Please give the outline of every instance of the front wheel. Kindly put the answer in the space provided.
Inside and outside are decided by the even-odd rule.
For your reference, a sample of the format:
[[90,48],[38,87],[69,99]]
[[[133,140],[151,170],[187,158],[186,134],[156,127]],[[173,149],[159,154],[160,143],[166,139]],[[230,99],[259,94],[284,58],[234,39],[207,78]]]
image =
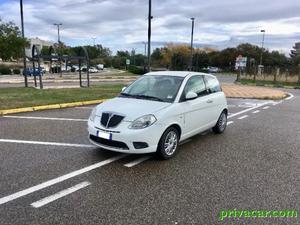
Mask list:
[[160,157],[164,159],[168,159],[174,156],[177,151],[179,140],[179,135],[178,130],[173,127],[170,127],[164,132],[158,144],[158,147],[157,152]]
[[213,128],[213,130],[216,134],[220,134],[224,132],[227,126],[227,114],[225,110],[221,113],[221,114],[216,124]]

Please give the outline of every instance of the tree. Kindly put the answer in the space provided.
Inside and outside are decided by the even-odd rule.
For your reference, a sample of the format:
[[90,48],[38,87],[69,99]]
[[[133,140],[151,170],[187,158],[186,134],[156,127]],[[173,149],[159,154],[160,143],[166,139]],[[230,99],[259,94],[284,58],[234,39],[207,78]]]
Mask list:
[[13,22],[9,22],[5,23],[0,18],[0,57],[4,60],[8,60],[13,59],[11,58],[17,59],[21,58],[23,55],[23,49],[29,44],[27,40],[26,39],[21,37],[21,33],[19,27],[14,24]]

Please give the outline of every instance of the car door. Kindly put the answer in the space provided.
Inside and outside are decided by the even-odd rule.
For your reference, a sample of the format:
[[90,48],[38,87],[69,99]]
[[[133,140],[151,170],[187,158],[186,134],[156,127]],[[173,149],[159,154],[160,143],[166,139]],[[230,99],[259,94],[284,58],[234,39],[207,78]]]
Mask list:
[[[210,104],[208,101],[208,93],[206,88],[204,79],[202,75],[196,75],[191,77],[190,77],[185,86],[182,93],[180,100],[180,107],[182,107],[184,118],[183,138],[186,138],[196,134],[207,129],[210,121],[211,116],[208,107]],[[185,97],[189,91],[195,92],[198,97],[192,100],[186,100]]]
[[208,102],[210,102],[210,106],[211,116],[210,120],[211,122],[211,126],[214,126],[216,123],[221,113],[224,108],[224,102],[222,101],[223,97],[222,94],[223,96],[219,82],[215,77],[209,75],[205,75],[204,77],[208,93],[207,98],[208,96]]

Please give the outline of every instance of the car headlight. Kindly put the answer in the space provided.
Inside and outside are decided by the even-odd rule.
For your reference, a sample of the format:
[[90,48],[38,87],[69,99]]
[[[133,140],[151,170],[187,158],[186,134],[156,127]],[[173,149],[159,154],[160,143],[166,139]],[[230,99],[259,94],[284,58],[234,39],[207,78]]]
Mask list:
[[94,122],[94,121],[96,117],[96,110],[97,112],[96,106],[92,111],[89,118],[90,121]]
[[131,129],[142,129],[150,126],[157,121],[156,117],[153,115],[147,115],[143,116],[139,118],[132,122],[130,126],[128,127]]

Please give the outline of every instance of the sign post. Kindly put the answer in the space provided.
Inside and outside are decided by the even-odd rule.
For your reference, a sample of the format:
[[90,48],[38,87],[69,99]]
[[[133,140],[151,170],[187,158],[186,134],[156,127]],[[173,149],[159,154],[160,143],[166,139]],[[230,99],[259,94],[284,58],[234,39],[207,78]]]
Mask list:
[[242,55],[239,55],[236,59],[235,69],[238,70],[237,77],[236,81],[240,81],[240,79],[243,69],[245,69],[247,65],[247,57],[243,57]]

